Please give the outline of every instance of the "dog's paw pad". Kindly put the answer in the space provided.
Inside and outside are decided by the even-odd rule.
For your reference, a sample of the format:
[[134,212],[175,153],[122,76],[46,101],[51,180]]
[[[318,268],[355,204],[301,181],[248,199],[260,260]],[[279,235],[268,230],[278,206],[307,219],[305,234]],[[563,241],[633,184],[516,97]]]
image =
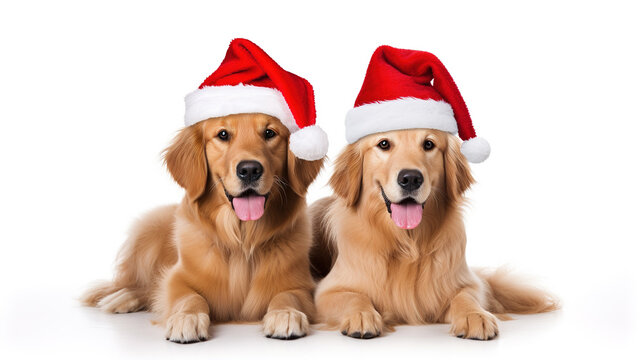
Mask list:
[[463,338],[475,340],[490,340],[494,338],[498,335],[498,328],[495,316],[487,312],[474,312],[453,320],[450,332],[459,338]]
[[264,335],[269,338],[284,340],[292,340],[300,338],[308,334],[309,328],[309,323],[307,317],[304,313],[294,309],[284,309],[282,310],[274,310],[270,311],[264,316],[263,323],[263,327]]
[[202,313],[178,313],[169,317],[166,323],[166,339],[173,342],[184,344],[194,343],[207,340],[210,321],[208,314]]

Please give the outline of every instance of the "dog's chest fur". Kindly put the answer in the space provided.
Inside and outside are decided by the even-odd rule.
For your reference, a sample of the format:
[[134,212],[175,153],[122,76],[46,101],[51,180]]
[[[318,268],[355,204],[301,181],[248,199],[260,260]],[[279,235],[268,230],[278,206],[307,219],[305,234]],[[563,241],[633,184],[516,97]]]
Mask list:
[[256,267],[252,256],[248,256],[240,244],[234,247],[222,247],[218,246],[200,247],[205,250],[198,252],[185,252],[181,257],[181,269],[190,280],[192,287],[206,299],[215,320],[222,321],[254,321],[261,320],[261,316],[267,307],[267,301],[262,301],[257,297],[252,295],[253,280]]
[[212,262],[209,268],[204,265],[200,271],[192,274],[195,278],[205,279],[200,285],[200,293],[205,297],[216,320],[221,321],[260,321],[266,310],[270,299],[258,295],[257,287],[264,286],[255,280],[256,276],[256,266],[252,258],[248,259],[242,251],[236,251],[226,255],[217,254],[212,257],[219,258]]
[[445,310],[449,295],[456,290],[449,287],[450,281],[443,281],[433,272],[431,259],[427,256],[414,261],[402,258],[388,259],[386,267],[386,271],[380,275],[373,274],[380,284],[381,292],[370,294],[376,308],[384,317],[389,318],[394,322],[417,324],[437,322]]
[[[367,293],[377,310],[392,323],[418,324],[444,322],[451,299],[463,285],[471,283],[471,275],[464,258],[465,240],[464,228],[459,216],[444,216],[438,225],[417,230],[410,236],[401,236],[396,229],[392,230],[386,227],[366,227],[353,225],[360,223],[360,219],[348,216],[334,219],[336,224],[341,224],[335,238],[338,239],[339,254],[360,254],[359,258],[343,257],[343,261],[338,261],[330,275],[338,282],[349,287],[356,287]],[[360,273],[360,281],[351,274]]]

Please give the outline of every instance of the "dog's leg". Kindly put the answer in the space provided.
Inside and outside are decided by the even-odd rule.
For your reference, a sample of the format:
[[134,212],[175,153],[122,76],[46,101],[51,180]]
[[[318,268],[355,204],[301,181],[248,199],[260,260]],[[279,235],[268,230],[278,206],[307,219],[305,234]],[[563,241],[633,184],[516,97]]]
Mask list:
[[346,291],[337,291],[329,290],[318,295],[316,301],[318,311],[323,321],[332,326],[338,326],[342,334],[355,338],[368,339],[376,337],[381,334],[383,327],[383,322],[382,318],[367,295],[358,292]]
[[241,311],[241,317],[251,319],[263,316],[263,330],[266,337],[285,340],[299,338],[308,334],[309,324],[314,316],[315,308],[312,294],[314,290],[315,285],[309,270],[310,229],[305,216],[302,213],[300,218],[284,237],[273,242],[274,246],[268,246],[255,256],[255,271],[253,275],[252,286]]
[[167,300],[166,306],[169,311],[166,317],[166,339],[178,343],[190,343],[207,340],[208,336],[208,331],[210,323],[209,308],[206,300],[200,295],[190,288],[175,275],[174,278],[170,279],[170,286],[164,288],[165,295]]
[[272,298],[268,306],[268,310],[263,320],[264,326],[264,333],[267,337],[286,340],[296,339],[304,336],[308,333],[309,327],[309,321],[306,315],[314,312],[314,306],[311,292],[301,289],[280,292]]
[[448,315],[452,325],[450,332],[454,335],[461,338],[481,340],[488,340],[492,339],[498,335],[497,319],[493,314],[483,309],[475,295],[475,290],[471,288],[464,288],[452,299]]

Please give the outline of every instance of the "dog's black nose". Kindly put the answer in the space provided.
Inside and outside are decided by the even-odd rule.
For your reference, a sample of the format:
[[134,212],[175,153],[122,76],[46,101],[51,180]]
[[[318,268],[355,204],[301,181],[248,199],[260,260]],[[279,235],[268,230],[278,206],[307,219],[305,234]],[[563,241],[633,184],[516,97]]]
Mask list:
[[245,183],[250,183],[255,181],[259,179],[263,172],[263,168],[261,164],[257,161],[251,160],[245,160],[240,162],[237,166],[237,175],[240,180]]
[[408,169],[404,169],[399,172],[397,180],[399,185],[405,190],[410,191],[416,190],[422,185],[423,181],[423,177],[420,171]]

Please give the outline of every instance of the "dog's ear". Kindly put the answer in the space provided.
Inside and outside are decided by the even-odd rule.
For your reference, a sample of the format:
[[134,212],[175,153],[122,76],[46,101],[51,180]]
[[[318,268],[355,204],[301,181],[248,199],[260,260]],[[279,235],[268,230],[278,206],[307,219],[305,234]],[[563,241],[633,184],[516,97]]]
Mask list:
[[337,195],[346,200],[350,207],[357,204],[361,191],[363,164],[363,157],[360,150],[356,144],[349,144],[340,155],[335,162],[335,168],[329,183]]
[[298,158],[288,149],[287,170],[288,184],[293,191],[299,196],[305,198],[308,187],[315,179],[323,166],[325,158],[317,160],[309,161]]
[[200,197],[204,191],[206,186],[208,172],[203,139],[202,124],[196,124],[182,130],[175,138],[170,146],[165,151],[165,162],[169,171],[177,183],[186,190],[188,197],[193,201]]
[[461,152],[459,142],[454,136],[450,135],[448,137],[448,145],[444,155],[446,193],[449,200],[457,200],[461,199],[464,193],[475,181],[471,174],[469,165],[467,160]]

